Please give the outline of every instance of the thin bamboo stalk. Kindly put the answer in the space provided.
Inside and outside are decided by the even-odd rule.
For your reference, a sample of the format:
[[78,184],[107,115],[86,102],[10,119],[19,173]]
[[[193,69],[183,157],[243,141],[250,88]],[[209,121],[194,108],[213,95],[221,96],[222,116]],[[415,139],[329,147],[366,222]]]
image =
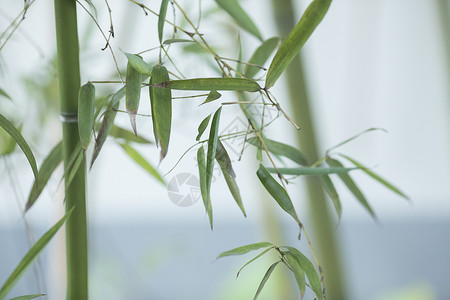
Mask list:
[[[346,299],[346,291],[340,257],[331,215],[327,205],[325,195],[317,177],[310,176],[306,177],[307,185],[307,191],[312,222],[320,260],[324,270],[326,292],[328,300],[337,300]],[[307,85],[305,79],[304,68],[300,56],[297,56],[286,70],[286,77],[294,121],[301,126],[302,130],[298,135],[298,142],[302,150],[311,161],[315,161],[319,158],[313,118],[311,111]],[[294,11],[292,0],[272,0],[274,16],[279,32],[282,37],[286,37],[295,25],[297,21],[293,13]]]
[[[79,137],[77,123],[78,90],[80,86],[79,53],[76,6],[76,0],[55,0],[55,17],[58,61],[58,75],[60,95],[60,107],[63,124],[63,144],[64,162],[66,166],[72,153],[79,144]],[[65,191],[66,212],[75,206],[70,218],[66,222],[67,281],[67,300],[88,300],[87,236],[85,185],[85,162],[83,162],[76,174],[71,184]]]

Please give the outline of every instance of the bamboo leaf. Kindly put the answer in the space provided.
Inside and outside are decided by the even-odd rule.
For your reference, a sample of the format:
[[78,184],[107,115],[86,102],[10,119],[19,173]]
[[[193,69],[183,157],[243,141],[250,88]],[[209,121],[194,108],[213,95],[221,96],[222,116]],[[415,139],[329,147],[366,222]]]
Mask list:
[[38,178],[32,186],[25,209],[25,212],[29,210],[34,204],[40,195],[42,191],[47,184],[49,179],[55,170],[62,161],[63,159],[62,146],[61,142],[54,147],[45,159],[38,172]]
[[[0,131],[0,156],[7,155],[8,155],[14,152],[16,148],[17,144],[16,140],[13,138],[7,133],[3,131]],[[20,134],[22,130],[22,125],[20,125],[17,130],[18,130]]]
[[260,284],[254,297],[254,300],[256,300],[260,293],[264,287],[264,286],[270,277],[275,268],[281,261],[276,261],[278,262],[273,263],[269,268],[265,274]]
[[109,133],[109,136],[113,137],[113,138],[125,140],[125,141],[143,144],[151,144],[153,143],[149,140],[140,136],[137,136],[132,132],[128,130],[115,125],[113,125]]
[[[373,210],[363,194],[356,184],[350,176],[349,174],[345,173],[338,173],[339,177],[349,190],[357,199],[372,216],[372,217],[376,218],[376,216]],[[343,167],[342,163],[335,159],[329,158],[329,156],[326,160],[327,164],[333,167],[343,168]]]
[[35,294],[33,295],[26,295],[12,298],[9,300],[29,300],[37,298],[43,296],[45,296],[45,294]]
[[408,200],[410,198],[406,195],[399,189],[392,184],[387,181],[374,172],[357,161],[353,159],[348,156],[342,154],[340,155],[348,160],[363,171],[368,175],[395,193]]
[[149,88],[152,116],[154,134],[157,145],[160,145],[161,149],[160,161],[166,156],[168,149],[170,137],[172,110],[172,105],[171,90],[151,86],[169,80],[168,70],[163,66],[157,65],[152,68],[153,75],[150,80],[150,84]]
[[179,90],[192,90],[203,91],[220,90],[241,91],[256,92],[262,89],[257,82],[253,80],[244,78],[193,78],[195,79],[177,80],[162,82],[156,85],[156,87],[172,89]]
[[152,76],[152,70],[151,66],[144,61],[140,56],[128,53],[123,53],[125,54],[127,58],[129,63],[131,64],[133,68],[137,70],[139,73],[149,75],[147,76]]
[[142,77],[141,73],[140,73],[128,62],[127,66],[126,83],[126,109],[128,113],[133,130],[137,137],[136,122],[136,116],[138,111],[141,93]]
[[339,196],[334,186],[334,185],[329,176],[325,175],[321,175],[323,176],[320,176],[321,182],[324,189],[329,196],[332,200],[334,206],[339,219],[340,221],[342,213],[342,208]]
[[235,201],[241,210],[244,216],[246,217],[246,213],[243,204],[239,189],[236,182],[235,178],[236,176],[232,166],[231,160],[225,148],[219,139],[218,141],[216,151],[216,159],[219,164],[225,179],[228,187]]
[[67,167],[64,174],[65,182],[65,186],[66,190],[68,189],[74,178],[80,166],[82,165],[84,156],[83,152],[79,150],[75,150],[71,156],[69,160],[70,162]]
[[196,141],[199,141],[202,135],[206,129],[208,125],[209,121],[211,117],[211,114],[210,114],[203,120],[202,121],[198,127],[198,134],[196,138]]
[[12,101],[12,99],[6,91],[0,87],[0,96],[2,96]]
[[300,167],[296,168],[280,168],[276,169],[272,168],[267,168],[267,170],[271,173],[276,173],[278,172],[282,174],[289,175],[318,175],[337,174],[341,174],[350,172],[350,171],[359,169],[360,168],[355,168],[333,167],[327,168],[323,167]]
[[222,95],[215,90],[211,90],[206,99],[201,105],[211,102],[220,98]]
[[291,268],[299,288],[301,299],[303,299],[306,290],[305,273],[301,267],[299,262],[297,258],[290,252],[288,251],[289,252],[284,252],[284,257]]
[[[248,62],[255,65],[262,66],[264,65],[270,56],[276,48],[280,40],[278,37],[274,37],[267,40],[262,43],[255,51]],[[261,69],[255,66],[247,65],[244,68],[244,73],[245,77],[249,78],[253,78]]]
[[168,39],[163,42],[164,45],[167,45],[175,43],[186,43],[193,42],[193,40],[183,39]]
[[163,31],[165,21],[166,17],[167,9],[169,1],[170,0],[162,0],[161,3],[160,11],[158,21],[158,35],[160,43],[162,43]]
[[199,171],[200,187],[202,198],[205,208],[206,212],[207,212],[211,228],[212,230],[213,226],[213,215],[211,201],[210,197],[208,197],[207,192],[207,187],[206,162],[205,155],[203,147],[200,147],[197,152],[197,159]]
[[4,299],[13,287],[31,265],[38,256],[43,249],[57,232],[71,214],[71,210],[38,240],[27,253],[20,262],[3,285],[0,290],[0,300]]
[[152,176],[156,179],[163,184],[165,184],[165,182],[161,176],[155,168],[141,155],[132,147],[130,145],[121,143],[120,145],[127,155],[145,170]]
[[344,141],[330,148],[326,151],[327,154],[333,150],[346,144],[361,136],[362,135],[372,131],[377,131],[381,130],[382,131],[387,132],[385,129],[381,128],[370,128],[368,129],[367,129]]
[[270,65],[266,78],[265,88],[268,89],[272,87],[291,62],[298,54],[301,49],[316,28],[322,20],[326,13],[331,3],[331,0],[314,0],[309,6],[298,23],[289,34],[285,41],[282,43]]
[[262,37],[257,27],[251,19],[239,4],[239,2],[235,0],[216,0],[216,3],[223,9],[235,20],[238,25],[256,37],[260,40],[262,40]]
[[310,284],[311,288],[316,295],[319,300],[323,300],[324,299],[322,291],[321,283],[318,275],[311,261],[298,250],[296,248],[285,246],[289,251],[297,260],[299,264],[301,269],[305,272],[306,276],[307,277]]
[[[278,156],[282,156],[286,157],[299,164],[305,166],[309,164],[304,154],[299,150],[289,145],[271,140],[266,138],[263,138],[264,143],[267,147],[268,151]],[[247,142],[257,147],[261,147],[259,138],[254,137],[247,140]]]
[[78,127],[81,144],[82,149],[85,151],[89,143],[90,137],[93,130],[94,124],[95,102],[95,88],[92,83],[88,82],[88,83],[80,87],[78,98]]
[[259,243],[255,243],[243,246],[238,247],[221,253],[217,258],[218,259],[224,257],[238,255],[242,255],[247,253],[251,251],[258,250],[262,248],[271,247],[274,245],[268,242],[257,242]]
[[37,179],[38,175],[38,171],[36,161],[34,156],[29,146],[21,134],[8,119],[6,119],[1,113],[0,115],[0,125],[16,142],[22,150],[26,157],[31,167],[34,174],[35,179]]
[[237,278],[242,270],[248,265],[254,261],[261,257],[265,254],[272,249],[274,248],[272,247],[265,249],[264,251],[260,253],[256,256],[254,257],[242,266],[237,273],[236,278]]
[[276,201],[281,208],[290,215],[292,216],[299,226],[301,231],[302,226],[291,200],[288,194],[284,188],[271,176],[266,168],[261,164],[257,172],[257,176],[263,185],[269,193]]

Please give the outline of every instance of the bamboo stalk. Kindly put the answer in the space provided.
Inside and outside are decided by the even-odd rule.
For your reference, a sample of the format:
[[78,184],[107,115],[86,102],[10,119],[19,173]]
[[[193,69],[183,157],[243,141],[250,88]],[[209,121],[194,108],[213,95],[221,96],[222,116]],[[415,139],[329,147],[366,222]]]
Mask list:
[[[58,61],[58,74],[60,97],[60,107],[62,119],[64,164],[67,165],[71,154],[79,144],[79,137],[77,123],[78,90],[80,86],[79,53],[77,26],[76,0],[55,0],[55,17]],[[75,206],[70,218],[66,222],[67,281],[67,300],[86,300],[88,295],[87,240],[86,206],[85,195],[85,161],[83,161],[72,182],[65,192],[66,212]]]
[[[331,216],[326,201],[325,195],[318,178],[314,176],[306,176],[307,192],[309,201],[310,213],[320,260],[324,270],[326,294],[328,300],[337,300],[346,299],[346,291],[340,257]],[[302,150],[311,161],[315,161],[319,158],[314,125],[312,117],[307,87],[305,79],[304,70],[300,56],[297,56],[286,70],[286,75],[294,121],[301,126],[302,130],[298,135],[298,142]],[[279,32],[282,37],[286,37],[298,21],[293,14],[294,10],[292,0],[272,0],[274,15]]]

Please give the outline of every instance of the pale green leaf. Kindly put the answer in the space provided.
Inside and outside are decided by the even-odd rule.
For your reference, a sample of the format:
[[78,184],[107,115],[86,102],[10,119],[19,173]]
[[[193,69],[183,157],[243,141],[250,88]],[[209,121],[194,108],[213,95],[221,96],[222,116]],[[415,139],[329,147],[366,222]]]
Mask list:
[[78,97],[78,128],[80,139],[81,146],[85,151],[88,146],[91,134],[93,130],[94,125],[95,103],[95,88],[93,84],[89,82],[88,83],[80,87]]
[[217,259],[228,256],[238,255],[242,255],[247,253],[251,251],[258,250],[262,248],[271,247],[273,247],[273,244],[268,242],[257,242],[259,243],[255,243],[243,246],[238,247],[221,253],[217,258]]
[[[263,138],[264,143],[268,150],[270,152],[278,156],[282,156],[286,157],[299,164],[305,166],[309,164],[304,154],[299,150],[289,145],[271,140],[266,138]],[[247,142],[259,148],[261,147],[261,143],[259,139],[254,137],[247,140]]]
[[128,142],[131,142],[143,144],[152,144],[152,141],[140,136],[137,136],[132,132],[128,130],[115,125],[113,125],[108,135],[116,139],[120,139],[124,140]]
[[242,266],[237,273],[236,278],[237,278],[242,270],[248,265],[261,257],[265,254],[272,249],[273,249],[273,247],[269,247],[271,248],[268,248],[263,251],[256,256],[254,257]]
[[220,93],[215,90],[211,90],[206,99],[201,105],[211,102],[218,99],[222,96]]
[[267,168],[268,171],[272,173],[279,173],[287,175],[317,175],[338,174],[347,173],[354,170],[358,170],[360,168],[353,168],[335,167],[331,167],[327,168],[323,167],[299,167],[295,168],[280,168],[276,169],[272,168]]
[[210,114],[203,120],[202,121],[198,127],[198,134],[196,138],[196,141],[199,141],[202,135],[206,129],[208,125],[209,121],[211,117],[211,114]]
[[204,150],[202,146],[198,149],[197,154],[197,159],[199,171],[200,188],[201,192],[202,198],[206,212],[207,212],[211,228],[212,230],[213,226],[213,216],[211,200],[207,193],[207,185],[206,164],[206,160]]
[[301,299],[302,299],[304,295],[306,290],[305,273],[301,267],[299,262],[297,258],[290,252],[288,251],[289,252],[284,252],[284,257],[291,268],[299,288]]
[[183,39],[168,39],[163,42],[164,45],[174,44],[172,43],[185,43],[194,42],[193,40]]
[[162,0],[161,3],[159,15],[158,20],[158,35],[160,43],[162,43],[163,31],[165,21],[166,17],[167,9],[169,1],[170,0]]
[[137,71],[130,63],[127,64],[126,85],[126,107],[134,133],[137,135],[136,124],[136,117],[138,110],[140,101],[142,80],[142,74]]
[[12,101],[12,99],[5,90],[0,87],[0,96],[2,96]]
[[29,300],[37,298],[43,296],[45,296],[45,294],[35,294],[33,295],[26,295],[12,298],[9,300]]
[[[263,42],[255,51],[248,62],[252,65],[247,65],[244,68],[244,73],[245,77],[249,78],[253,78],[261,69],[268,59],[273,52],[276,48],[280,40],[278,37],[274,37]],[[251,66],[253,65],[259,66],[261,67]]]
[[129,63],[133,66],[133,68],[137,70],[139,73],[149,75],[147,76],[152,76],[152,69],[150,65],[143,60],[140,56],[128,53],[123,53],[125,54],[127,58]]
[[329,196],[332,200],[334,206],[339,219],[340,221],[342,213],[342,208],[339,196],[335,188],[333,183],[328,175],[322,175],[321,177],[320,175],[321,182],[324,189]]
[[156,85],[153,82],[152,84],[157,87],[179,90],[192,90],[203,91],[220,90],[241,91],[256,92],[262,89],[257,82],[253,80],[244,78],[193,78],[195,79],[177,80],[162,82]]
[[376,131],[382,131],[386,132],[386,130],[382,128],[370,128],[368,129],[367,129],[344,141],[330,148],[326,151],[327,154],[333,150],[344,145],[365,134],[369,132]]
[[134,148],[127,144],[120,144],[120,145],[127,155],[152,176],[156,179],[163,184],[165,184],[165,182],[159,173],[142,155],[137,152]]
[[254,300],[256,300],[259,295],[264,287],[266,283],[270,277],[275,268],[281,261],[276,261],[278,262],[273,263],[266,272],[259,286],[258,287],[256,294],[255,292]]

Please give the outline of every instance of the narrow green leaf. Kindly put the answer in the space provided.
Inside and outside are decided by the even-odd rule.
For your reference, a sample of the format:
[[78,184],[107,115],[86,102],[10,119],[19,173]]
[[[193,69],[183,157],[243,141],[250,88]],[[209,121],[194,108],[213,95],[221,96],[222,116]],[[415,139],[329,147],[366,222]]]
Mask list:
[[165,21],[166,17],[167,9],[169,1],[170,0],[162,0],[161,3],[160,11],[158,21],[158,35],[160,43],[162,43],[163,31]]
[[39,170],[38,174],[38,178],[32,186],[25,209],[25,212],[31,208],[40,195],[42,191],[47,184],[49,179],[55,170],[62,161],[63,159],[62,146],[61,142],[54,147],[45,159]]
[[94,124],[95,102],[95,88],[92,83],[88,82],[88,83],[80,87],[79,91],[78,100],[78,127],[81,144],[81,146],[85,151],[88,146],[91,134],[93,130]]
[[341,154],[341,155],[363,171],[368,175],[395,193],[408,200],[410,198],[406,195],[399,189],[392,184],[387,181],[374,172],[357,161],[353,159],[348,156]]
[[163,184],[165,184],[165,182],[161,176],[155,168],[141,155],[137,152],[134,148],[127,144],[120,144],[120,145],[127,155],[132,159],[145,170],[152,176],[156,179]]
[[168,39],[163,42],[164,45],[174,44],[172,43],[185,43],[194,42],[193,40],[183,39]]
[[167,154],[169,144],[170,136],[172,113],[172,105],[171,90],[156,87],[152,85],[168,81],[169,79],[168,70],[163,66],[157,65],[152,68],[153,75],[150,80],[149,92],[150,92],[151,109],[152,113],[153,129],[156,142],[161,148],[161,154],[160,159],[162,160]]
[[326,151],[327,154],[333,150],[346,144],[354,140],[362,135],[372,131],[382,131],[387,132],[385,129],[381,128],[370,128],[368,129],[367,129],[344,141],[330,148]]
[[214,168],[214,163],[215,159],[218,140],[218,134],[220,118],[222,107],[220,107],[215,113],[212,120],[211,125],[209,138],[208,143],[208,148],[206,160],[206,189],[208,202],[210,202],[210,198],[211,186]]
[[213,215],[211,201],[210,197],[208,197],[207,192],[207,185],[206,164],[206,160],[204,150],[202,145],[198,150],[197,153],[197,159],[199,171],[200,187],[202,198],[205,208],[206,212],[207,212],[211,228],[212,230],[213,226]]
[[291,268],[299,288],[301,298],[302,300],[306,290],[305,273],[301,267],[299,262],[297,258],[290,252],[289,251],[283,253],[285,258],[287,262]]
[[298,54],[301,49],[313,32],[322,20],[326,13],[331,3],[331,0],[314,0],[309,6],[298,23],[289,34],[285,41],[282,43],[270,65],[266,78],[265,88],[268,89],[272,87],[291,62]]
[[109,136],[113,137],[113,138],[125,140],[125,141],[143,144],[151,144],[153,143],[149,140],[140,136],[137,136],[132,132],[128,130],[115,125],[113,125],[109,133]]
[[198,127],[198,134],[196,138],[196,141],[199,141],[202,135],[206,129],[208,125],[209,121],[211,117],[211,114],[210,114],[203,120],[202,121]]
[[231,160],[225,148],[219,139],[218,141],[216,151],[216,159],[219,164],[225,179],[228,187],[235,201],[241,210],[244,216],[246,217],[246,213],[243,204],[239,189],[236,182],[235,178],[236,176],[232,166]]
[[222,90],[241,91],[256,92],[262,89],[257,82],[253,80],[244,78],[193,78],[195,79],[178,80],[168,81],[159,83],[156,87],[172,89],[179,90],[194,90],[201,91]]
[[[14,138],[12,138],[9,134],[4,131],[0,131],[0,156],[12,154],[15,150],[17,145],[17,143]],[[20,125],[18,129],[17,129],[21,134],[22,129],[22,125]]]
[[222,95],[215,90],[211,90],[206,99],[201,105],[211,102],[220,98]]
[[242,266],[237,273],[236,278],[237,278],[242,270],[248,265],[254,261],[261,257],[265,254],[272,249],[274,248],[272,247],[265,249],[264,251],[260,253],[256,256],[254,257]]
[[325,175],[321,175],[323,176],[320,176],[321,182],[324,189],[329,196],[332,200],[334,206],[339,219],[340,221],[342,213],[342,208],[339,196],[334,186],[334,185],[329,176]]
[[[248,62],[251,64],[259,66],[263,66],[276,48],[280,40],[278,37],[274,37],[267,40],[262,43],[255,51]],[[255,66],[247,65],[244,68],[244,73],[245,77],[249,78],[253,78],[261,69],[261,68]]]
[[0,96],[2,96],[12,101],[12,98],[7,94],[5,90],[0,87]]
[[35,294],[33,295],[26,295],[12,298],[9,300],[29,300],[37,298],[43,296],[45,296],[45,294]]
[[[350,176],[349,174],[345,173],[338,173],[339,178],[340,178],[347,187],[349,190],[372,216],[372,217],[376,218],[376,216],[373,210],[363,194],[356,184]],[[343,168],[343,167],[342,163],[335,159],[333,159],[328,157],[326,160],[327,164],[332,167]]]
[[128,113],[133,130],[137,137],[136,122],[136,117],[138,110],[140,101],[142,80],[142,74],[140,73],[128,62],[127,66],[126,83],[126,109]]
[[216,0],[217,4],[223,9],[235,20],[238,25],[256,37],[260,40],[262,40],[262,37],[257,27],[248,15],[242,8],[239,4],[239,2],[235,0]]
[[359,169],[360,168],[355,168],[333,167],[327,168],[323,167],[300,167],[296,168],[278,168],[278,172],[275,168],[270,168],[266,169],[271,173],[275,173],[280,172],[281,174],[290,175],[318,175],[337,174],[341,174],[350,172],[350,171]]
[[6,119],[1,113],[0,116],[0,125],[17,143],[22,150],[26,157],[33,171],[35,179],[37,179],[38,175],[38,171],[36,161],[34,156],[29,146],[21,134],[8,119]]
[[240,34],[238,34],[237,42],[238,48],[238,55],[235,76],[233,76],[239,78],[242,73],[242,68],[243,54],[242,44]]
[[262,184],[283,210],[293,217],[294,219],[300,227],[301,231],[302,226],[291,200],[288,194],[284,188],[272,177],[264,166],[261,163],[257,173],[257,175]]
[[[269,152],[279,156],[284,156],[301,165],[306,166],[309,164],[304,154],[299,150],[289,145],[271,140],[266,138],[263,138],[264,143],[266,146]],[[259,138],[254,137],[247,140],[248,143],[253,145],[257,147],[261,147]]]
[[273,263],[266,272],[259,286],[258,287],[256,294],[255,292],[254,300],[256,300],[260,293],[264,287],[264,286],[270,277],[275,268],[281,261],[276,261],[278,262]]
[[296,258],[301,268],[305,273],[307,277],[310,284],[311,288],[316,295],[319,300],[324,300],[321,283],[318,275],[311,261],[298,250],[297,249],[292,247],[284,246],[284,247],[288,249],[291,254]]
[[217,258],[217,259],[228,256],[238,255],[242,255],[247,253],[251,251],[258,250],[262,248],[271,247],[273,246],[273,244],[268,242],[257,242],[259,243],[255,243],[243,246],[238,247],[221,253]]
[[65,186],[66,190],[68,189],[74,178],[80,166],[82,165],[84,156],[83,152],[82,152],[78,150],[74,152],[69,160],[71,161],[72,157],[76,159],[74,161],[73,159],[73,164],[71,163],[70,162],[68,167],[65,171],[64,178],[65,176]]
[[151,66],[144,61],[140,56],[128,53],[123,53],[125,54],[127,58],[129,63],[133,66],[133,68],[137,70],[139,73],[149,75],[147,76],[152,76],[152,70]]
[[70,211],[59,221],[38,240],[27,253],[20,262],[3,285],[0,291],[0,300],[4,299],[13,287],[31,265],[38,256],[42,250],[48,243],[57,232],[67,219],[70,215],[71,211]]

